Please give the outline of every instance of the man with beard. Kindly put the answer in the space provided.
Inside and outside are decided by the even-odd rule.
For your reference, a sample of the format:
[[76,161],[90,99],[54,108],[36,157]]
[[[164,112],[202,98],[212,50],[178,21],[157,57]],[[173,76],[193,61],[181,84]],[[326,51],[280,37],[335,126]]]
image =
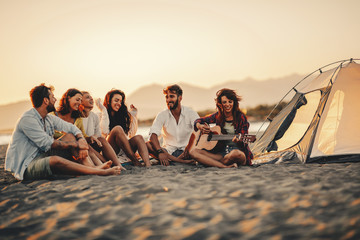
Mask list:
[[[168,108],[157,115],[150,130],[150,140],[147,144],[150,154],[158,158],[161,164],[167,166],[169,165],[169,161],[174,161],[186,163],[190,163],[194,161],[186,161],[189,155],[185,150],[192,132],[194,122],[199,116],[196,112],[189,108],[181,105],[182,95],[183,91],[177,84],[166,87],[163,91]],[[160,146],[159,137],[163,137],[163,147]]]
[[[76,161],[80,161],[88,157],[88,145],[81,132],[76,126],[48,113],[55,110],[54,106],[56,99],[54,96],[52,87],[47,87],[43,84],[35,87],[30,91],[30,95],[33,106],[33,108],[24,113],[17,123],[7,150],[5,161],[5,170],[12,172],[17,180],[31,180],[47,178],[54,174],[79,175],[91,174],[98,175],[109,175],[120,174],[120,167],[110,168],[111,162],[104,165],[98,168],[86,166],[59,156],[53,156],[53,150],[71,151],[72,155]],[[66,132],[66,134],[60,139],[55,140],[53,136],[56,130]]]

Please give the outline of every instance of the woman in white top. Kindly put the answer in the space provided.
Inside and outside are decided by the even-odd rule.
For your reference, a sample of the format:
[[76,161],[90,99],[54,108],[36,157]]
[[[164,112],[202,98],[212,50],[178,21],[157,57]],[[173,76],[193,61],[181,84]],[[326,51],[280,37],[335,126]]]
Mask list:
[[83,109],[82,113],[83,117],[83,128],[87,136],[86,139],[92,148],[95,150],[94,153],[102,162],[106,162],[107,160],[111,160],[115,166],[119,166],[123,168],[113,148],[101,134],[100,124],[100,120],[98,115],[92,111],[94,106],[94,102],[92,97],[88,91],[82,91],[82,103]]
[[137,130],[138,124],[136,114],[137,116],[137,110],[132,104],[129,112],[125,102],[125,94],[120,90],[115,89],[108,92],[105,97],[103,106],[99,106],[103,112],[107,111],[107,118],[106,114],[102,114],[101,125],[102,134],[107,137],[107,140],[116,152],[119,153],[122,149],[127,157],[132,161],[135,166],[141,166],[141,163],[137,159],[135,152],[138,151],[145,164],[147,167],[151,166],[149,158],[149,153],[144,138],[140,135],[135,135]]

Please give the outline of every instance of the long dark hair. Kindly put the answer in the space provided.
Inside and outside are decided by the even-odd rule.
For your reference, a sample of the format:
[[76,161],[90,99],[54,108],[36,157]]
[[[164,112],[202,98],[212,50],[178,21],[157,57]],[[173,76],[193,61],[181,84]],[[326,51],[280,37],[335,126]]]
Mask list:
[[[64,115],[68,113],[70,113],[71,110],[70,107],[69,99],[77,94],[81,94],[82,95],[81,91],[78,90],[74,88],[70,88],[64,93],[59,102],[59,107],[57,108],[57,112],[58,112],[62,115]],[[81,112],[78,110],[71,112],[71,117],[75,119],[81,117]]]
[[240,114],[243,114],[239,107],[239,101],[243,100],[242,99],[241,96],[237,95],[235,91],[227,88],[224,88],[217,91],[215,100],[218,113],[218,121],[222,127],[225,125],[225,117],[221,102],[221,98],[224,96],[233,101],[233,107],[232,111],[233,119],[233,125],[235,126],[238,118]]
[[[129,130],[130,130],[131,118],[130,114],[127,107],[125,103],[125,96],[124,92],[120,90],[115,89],[108,92],[105,97],[103,105],[107,108],[108,113],[110,121],[110,125],[109,126],[110,130],[116,126],[118,125],[122,127],[125,133],[128,134]],[[120,109],[116,112],[112,109],[111,104],[112,99],[115,94],[118,94],[122,96],[122,100]],[[111,114],[113,111],[113,115]]]

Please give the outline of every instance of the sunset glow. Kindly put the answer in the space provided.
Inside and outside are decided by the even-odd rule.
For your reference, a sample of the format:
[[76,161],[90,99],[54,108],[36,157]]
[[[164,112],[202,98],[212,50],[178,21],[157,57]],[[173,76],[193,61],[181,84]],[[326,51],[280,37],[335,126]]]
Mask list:
[[337,60],[360,57],[360,34],[357,30],[360,5],[358,1],[281,1],[233,1],[229,0],[221,1],[202,0],[198,1],[144,0],[133,1],[89,0],[66,1],[50,0],[27,1],[23,0],[10,1],[0,0],[0,52],[1,104],[28,99],[28,92],[33,86],[43,82],[55,86],[57,97],[69,88],[73,87],[89,91],[96,97],[103,97],[107,91],[114,87],[121,89],[130,94],[140,86],[156,83],[162,84],[183,82],[205,87],[229,80],[241,80],[249,76],[260,80],[288,75],[294,73],[306,74],[318,67]]

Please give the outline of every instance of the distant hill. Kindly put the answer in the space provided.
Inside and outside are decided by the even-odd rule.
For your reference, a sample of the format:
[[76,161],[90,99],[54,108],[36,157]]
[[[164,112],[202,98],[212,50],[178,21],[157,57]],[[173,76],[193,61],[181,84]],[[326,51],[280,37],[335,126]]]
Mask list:
[[31,103],[29,99],[29,101],[22,101],[5,105],[0,105],[0,116],[1,114],[0,121],[0,131],[5,132],[10,131],[14,128],[17,121],[25,111],[26,111],[33,107]]
[[[228,81],[208,88],[204,86],[203,88],[184,83],[177,83],[183,88],[183,99],[182,104],[190,107],[196,111],[200,111],[208,109],[215,109],[214,99],[216,92],[220,89],[225,87],[235,89],[239,95],[243,97],[243,101],[239,104],[241,108],[255,107],[260,104],[270,104],[277,103],[297,82],[304,77],[300,75],[294,74],[283,78],[271,79],[260,81],[250,78],[239,81]],[[152,84],[141,87],[127,97],[127,105],[134,104],[138,109],[138,118],[144,120],[155,117],[157,113],[166,108],[165,99],[162,90],[165,85]],[[0,132],[14,127],[17,120],[24,112],[32,107],[30,100],[4,105],[0,105]]]
[[[209,88],[203,88],[183,83],[177,83],[183,88],[183,99],[182,104],[193,108],[194,110],[199,111],[207,109],[215,109],[214,99],[217,91],[222,88],[226,87],[231,89],[235,89],[239,95],[243,97],[240,107],[245,108],[254,107],[260,104],[271,104],[276,103],[299,81],[304,77],[300,75],[294,74],[283,78],[271,79],[264,81],[260,81],[250,78],[240,81],[230,81],[213,86]],[[139,111],[138,115],[139,119],[146,119],[154,117],[160,111],[166,108],[165,99],[162,93],[163,85],[155,84],[140,87],[140,88],[127,97],[127,104],[133,104],[137,107]]]

